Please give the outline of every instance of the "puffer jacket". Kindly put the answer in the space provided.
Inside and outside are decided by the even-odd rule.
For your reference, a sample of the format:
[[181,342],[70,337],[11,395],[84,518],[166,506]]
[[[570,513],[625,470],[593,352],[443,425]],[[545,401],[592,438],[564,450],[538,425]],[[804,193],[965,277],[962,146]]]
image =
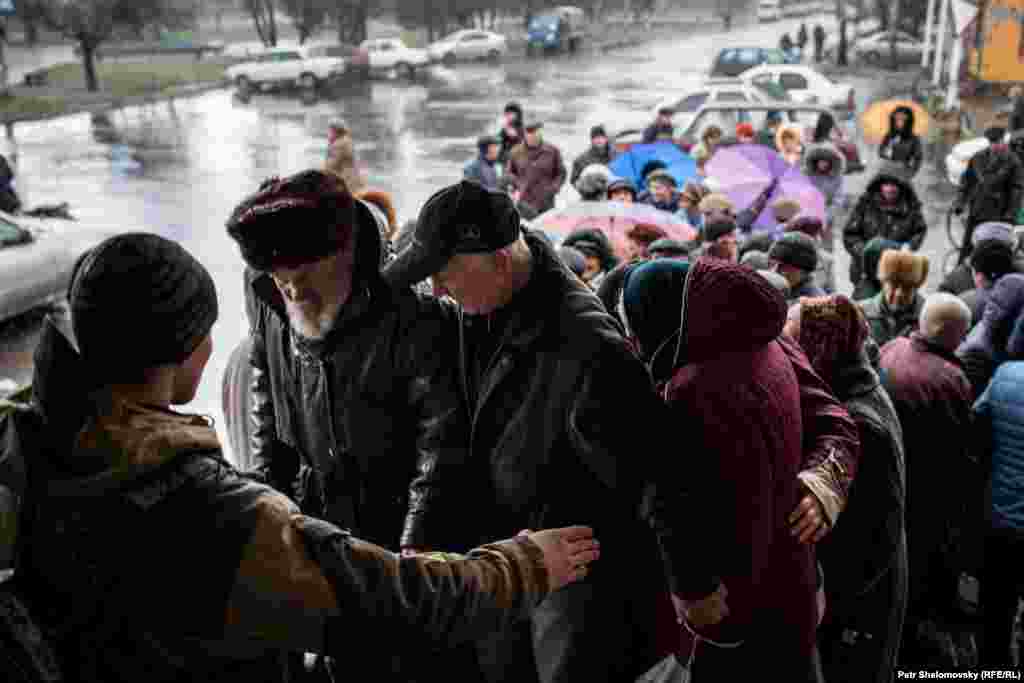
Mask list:
[[988,221],[1015,223],[1024,197],[1024,166],[1014,153],[1005,145],[995,145],[980,151],[971,158],[961,180],[956,204],[966,210],[972,223],[976,224]]
[[[489,316],[465,317],[458,365],[471,421],[469,457],[458,458],[459,451],[440,451],[435,463],[423,466],[414,487],[426,501],[415,521],[412,533],[429,547],[471,548],[479,538],[556,525],[562,519],[594,527],[602,542],[602,567],[582,582],[555,595],[533,614],[531,635],[511,634],[482,646],[486,681],[630,681],[655,663],[654,638],[658,600],[667,600],[654,537],[637,513],[645,479],[656,478],[660,461],[655,434],[624,427],[657,418],[664,408],[653,393],[642,363],[632,354],[619,327],[594,294],[560,262],[551,248],[532,231],[525,236],[534,259],[530,282],[510,303]],[[530,662],[537,662],[534,673],[522,670]],[[639,443],[645,453],[637,458]]]
[[289,651],[328,654],[359,679],[410,680],[392,675],[390,658],[418,640],[433,647],[452,647],[525,617],[547,594],[547,576],[539,549],[526,539],[499,543],[455,561],[441,562],[420,558],[402,559],[322,521],[303,516],[289,499],[237,472],[221,455],[215,430],[206,418],[104,397],[87,398],[82,363],[68,338],[50,320],[37,347],[32,402],[0,419],[0,489],[10,489],[33,510],[19,531],[27,542],[18,560],[15,581],[61,653],[65,670],[75,680],[123,683],[142,681],[203,681],[284,683],[302,672],[288,669]]
[[510,152],[506,170],[511,183],[522,193],[520,200],[541,214],[554,206],[555,197],[566,181],[566,169],[560,152],[557,147],[544,142],[532,148],[524,143],[517,146]]
[[[334,328],[322,342],[304,339],[292,330],[283,300],[269,274],[249,271],[246,276],[247,295],[253,299],[252,339],[253,407],[252,456],[264,481],[293,498],[306,514],[320,516],[381,546],[398,549],[405,519],[423,500],[410,500],[408,488],[421,460],[432,461],[440,450],[466,447],[455,377],[457,321],[452,310],[436,299],[408,290],[392,290],[380,276],[382,241],[379,233],[366,229],[358,231],[357,271],[352,295]],[[407,536],[404,545],[415,545],[415,539]]]
[[[816,629],[816,577],[812,546],[802,545],[790,534],[787,519],[804,493],[799,476],[811,433],[823,414],[835,417],[839,435],[826,441],[820,464],[835,467],[835,451],[858,451],[856,437],[847,434],[848,418],[810,367],[805,355],[781,332],[787,311],[780,293],[753,271],[704,257],[691,266],[683,301],[685,362],[672,373],[665,389],[673,420],[700,441],[702,448],[689,457],[674,459],[677,475],[654,483],[652,519],[667,560],[672,590],[686,601],[704,598],[721,582],[728,590],[729,617],[703,634],[717,642],[746,642],[737,652],[701,646],[695,656],[699,663],[703,657],[713,680],[740,680],[737,675],[753,674],[768,657],[781,680],[806,680]],[[815,391],[802,394],[801,384],[815,385]],[[836,475],[849,482],[853,472]],[[727,301],[732,315],[721,315]],[[707,509],[722,513],[707,516]]]
[[[920,248],[926,236],[927,226],[922,211],[922,205],[912,185],[894,176],[887,174],[879,174],[869,184],[855,206],[843,230],[843,242],[851,257],[851,280],[857,283],[860,279],[860,266],[864,247],[872,239],[880,237],[908,245],[914,252]],[[891,183],[900,188],[898,201],[890,207],[881,203],[880,188],[884,183]]]
[[999,365],[990,383],[973,408],[981,433],[985,435],[983,457],[988,473],[986,516],[991,527],[1024,533],[1024,361],[1010,361]]
[[[912,109],[908,107],[898,107],[890,115],[890,127],[879,148],[879,157],[898,165],[908,179],[917,173],[923,162],[923,145],[920,137],[913,133],[915,115]],[[897,131],[894,118],[897,113],[907,114],[906,133]]]
[[884,291],[880,292],[870,299],[858,302],[869,324],[871,332],[871,337],[879,347],[883,346],[894,338],[908,336],[918,328],[920,312],[924,305],[924,299],[920,294],[916,294],[912,305],[900,311],[892,311],[885,300]]
[[1010,274],[999,279],[989,293],[981,321],[971,332],[955,353],[962,363],[966,374],[972,386],[975,399],[982,394],[999,364],[1007,359],[1008,354],[1018,353],[1024,356],[1024,335],[1017,322],[1024,309],[1024,274]]

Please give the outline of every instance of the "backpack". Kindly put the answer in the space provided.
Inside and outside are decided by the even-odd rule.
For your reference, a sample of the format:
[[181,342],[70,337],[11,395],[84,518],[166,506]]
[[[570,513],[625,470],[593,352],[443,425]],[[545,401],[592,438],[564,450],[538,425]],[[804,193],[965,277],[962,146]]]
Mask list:
[[[55,648],[34,616],[21,581],[14,570],[3,568],[0,572],[0,680],[11,683],[59,683],[64,679]],[[3,555],[12,557],[15,568],[26,541],[24,531],[31,522],[29,506],[24,503],[29,497],[25,462],[14,462],[15,454],[4,453],[3,447],[16,438],[16,422],[31,420],[31,410],[24,404],[19,402],[27,397],[23,394],[0,403],[0,523],[5,518],[13,524],[0,524],[0,529],[7,531],[0,540],[5,546]]]

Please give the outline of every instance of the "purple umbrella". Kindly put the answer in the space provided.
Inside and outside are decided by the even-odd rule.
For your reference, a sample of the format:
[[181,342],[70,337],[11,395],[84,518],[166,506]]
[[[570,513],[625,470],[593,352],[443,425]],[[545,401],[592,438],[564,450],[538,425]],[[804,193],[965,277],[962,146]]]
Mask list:
[[[813,215],[825,220],[825,201],[821,193],[799,168],[786,163],[774,150],[764,145],[754,144],[737,144],[717,150],[707,165],[707,173],[716,180],[719,186],[718,190],[726,195],[735,204],[737,212],[744,210],[777,178],[778,184],[770,198],[769,205],[777,199],[784,197],[794,199],[801,204],[801,215]],[[756,218],[753,228],[761,231],[774,229],[776,225],[771,211],[765,210]]]

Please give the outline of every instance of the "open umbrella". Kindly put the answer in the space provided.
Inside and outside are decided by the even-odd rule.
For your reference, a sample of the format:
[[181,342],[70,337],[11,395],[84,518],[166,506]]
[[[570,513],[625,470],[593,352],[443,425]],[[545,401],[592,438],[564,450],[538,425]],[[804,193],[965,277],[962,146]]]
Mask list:
[[627,205],[622,202],[581,202],[564,207],[552,209],[539,216],[530,224],[532,228],[542,231],[558,243],[575,230],[583,228],[598,229],[609,238],[618,256],[624,259],[627,255],[628,232],[636,225],[648,225],[662,230],[668,238],[686,242],[694,240],[697,236],[697,231],[687,223],[673,214],[640,204]]
[[[763,145],[749,144],[740,144],[719,149],[707,164],[707,173],[717,181],[719,191],[729,197],[738,212],[750,206],[772,182],[778,180],[777,185],[770,198],[769,205],[775,200],[784,197],[794,199],[801,204],[801,215],[813,215],[825,221],[826,217],[824,196],[798,167],[787,164],[775,151]],[[754,229],[768,230],[776,226],[770,211],[766,209],[758,216],[753,225]]]
[[906,107],[912,111],[914,120],[913,132],[917,135],[922,137],[926,134],[930,124],[930,118],[927,112],[922,106],[911,100],[898,99],[881,101],[871,104],[862,114],[860,118],[861,129],[865,140],[870,144],[880,144],[890,129],[890,116],[897,108]]
[[644,188],[644,172],[651,162],[660,162],[676,181],[680,189],[689,180],[696,176],[696,161],[672,142],[665,141],[655,143],[634,145],[626,152],[616,157],[608,166],[615,175],[631,180],[637,188]]

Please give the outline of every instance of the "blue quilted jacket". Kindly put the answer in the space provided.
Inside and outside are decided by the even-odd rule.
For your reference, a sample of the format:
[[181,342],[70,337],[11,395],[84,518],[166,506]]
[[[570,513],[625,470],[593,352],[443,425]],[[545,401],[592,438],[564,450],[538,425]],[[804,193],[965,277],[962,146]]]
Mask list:
[[1024,531],[1024,362],[1013,361],[1001,364],[987,388],[975,404],[974,411],[990,429],[991,476],[989,481],[990,519],[994,527]]

